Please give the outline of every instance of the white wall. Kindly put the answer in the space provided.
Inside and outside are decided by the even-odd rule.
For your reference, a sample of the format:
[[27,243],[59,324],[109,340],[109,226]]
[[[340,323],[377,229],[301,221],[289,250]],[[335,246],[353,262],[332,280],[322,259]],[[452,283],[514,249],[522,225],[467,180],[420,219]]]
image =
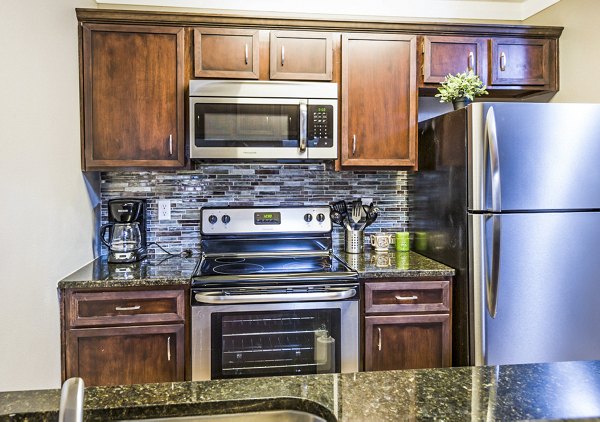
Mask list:
[[553,97],[552,102],[600,102],[600,85],[598,81],[598,70],[600,66],[600,27],[598,23],[600,18],[600,0],[562,0],[523,22],[529,25],[563,26],[564,30],[559,41],[560,55],[560,91]]
[[93,259],[94,213],[93,196],[88,194],[80,164],[80,145],[77,26],[75,7],[96,7],[94,0],[1,0],[0,6],[0,177],[0,391],[52,388],[60,387],[60,348],[59,311],[56,287],[58,280]]

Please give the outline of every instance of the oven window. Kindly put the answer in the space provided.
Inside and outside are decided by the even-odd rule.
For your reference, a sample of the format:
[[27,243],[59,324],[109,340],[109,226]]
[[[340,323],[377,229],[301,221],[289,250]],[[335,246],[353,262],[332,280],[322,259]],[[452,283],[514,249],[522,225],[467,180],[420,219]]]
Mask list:
[[231,313],[212,313],[212,346],[211,357],[212,379],[283,375],[290,375],[340,372],[340,342],[341,313],[340,309],[318,309],[314,310],[282,311],[266,311]]
[[196,103],[194,107],[195,129],[195,146],[200,147],[297,147],[299,143],[299,107],[295,105],[249,104],[212,104]]

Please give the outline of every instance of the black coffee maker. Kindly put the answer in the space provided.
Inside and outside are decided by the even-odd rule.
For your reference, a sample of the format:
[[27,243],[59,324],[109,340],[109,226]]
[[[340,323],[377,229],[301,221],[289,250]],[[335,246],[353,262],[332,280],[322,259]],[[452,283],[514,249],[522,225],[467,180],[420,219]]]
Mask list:
[[[108,201],[108,224],[103,225],[100,230],[100,240],[109,248],[108,263],[129,263],[138,261],[146,257],[147,252],[146,229],[146,201],[143,199],[114,199]],[[108,232],[108,240],[106,237]]]

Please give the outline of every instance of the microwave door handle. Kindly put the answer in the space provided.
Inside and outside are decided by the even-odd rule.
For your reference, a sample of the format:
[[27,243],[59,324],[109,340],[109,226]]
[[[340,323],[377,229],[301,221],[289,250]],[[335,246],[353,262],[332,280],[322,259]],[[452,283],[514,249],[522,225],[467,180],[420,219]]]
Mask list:
[[299,116],[299,148],[300,152],[305,152],[307,148],[307,104],[306,100],[301,100],[299,106],[300,113]]

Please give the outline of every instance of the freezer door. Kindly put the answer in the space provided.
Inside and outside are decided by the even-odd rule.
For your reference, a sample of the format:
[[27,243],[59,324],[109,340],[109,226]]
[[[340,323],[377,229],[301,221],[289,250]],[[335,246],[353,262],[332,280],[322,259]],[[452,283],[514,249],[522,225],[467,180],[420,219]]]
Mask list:
[[518,103],[475,103],[468,106],[468,164],[469,168],[468,209],[474,211],[555,210],[600,209],[600,104]]
[[489,365],[600,359],[600,213],[595,212],[563,213],[469,214],[468,221],[471,237],[469,273],[470,290],[472,294],[472,324],[474,361],[476,365]]

